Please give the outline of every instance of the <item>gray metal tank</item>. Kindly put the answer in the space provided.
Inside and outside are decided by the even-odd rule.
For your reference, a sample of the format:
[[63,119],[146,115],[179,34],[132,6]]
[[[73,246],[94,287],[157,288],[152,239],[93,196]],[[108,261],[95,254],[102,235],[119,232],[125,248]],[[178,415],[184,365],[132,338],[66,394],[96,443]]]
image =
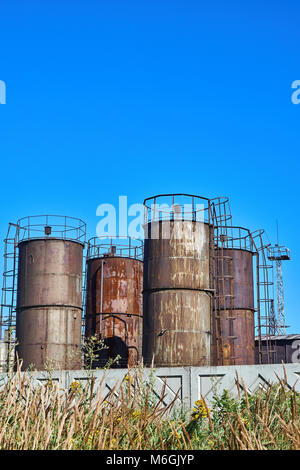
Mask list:
[[[147,365],[152,363],[156,366],[202,366],[210,364],[211,356],[211,304],[210,255],[212,231],[206,216],[208,211],[209,200],[188,195],[162,195],[144,201],[145,208],[149,213],[150,204],[156,206],[150,218],[145,220],[144,275],[143,356]],[[170,214],[169,221],[166,214],[156,220],[153,215],[157,212],[158,203],[166,204],[166,197],[171,198],[174,215]],[[196,201],[205,205],[202,209],[203,220],[197,220]],[[187,200],[191,208],[190,212],[182,210],[185,204],[182,200],[182,196]]]
[[[22,369],[32,368],[40,370],[50,367],[57,369],[81,369],[82,290],[82,279],[83,247],[82,236],[74,236],[68,222],[66,231],[61,233],[56,231],[48,217],[43,238],[38,231],[32,231],[33,223],[30,219],[30,229],[26,226],[25,234],[30,237],[34,234],[36,238],[26,238],[19,242],[17,303],[16,314],[16,332],[17,344],[16,351],[19,357],[23,362]],[[76,220],[72,218],[72,224]]]

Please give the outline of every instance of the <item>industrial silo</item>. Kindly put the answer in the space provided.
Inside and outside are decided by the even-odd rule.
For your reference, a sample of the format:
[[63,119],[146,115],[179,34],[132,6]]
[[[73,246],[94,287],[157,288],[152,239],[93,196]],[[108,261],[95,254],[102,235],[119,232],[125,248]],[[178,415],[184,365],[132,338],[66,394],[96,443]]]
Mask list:
[[[238,227],[224,227],[215,238],[215,267],[216,287],[214,317],[213,364],[218,365],[243,365],[255,363],[255,345],[254,292],[253,269],[253,256],[255,252],[255,247],[250,232],[246,229]],[[218,344],[221,351],[217,351]]]
[[152,363],[156,366],[201,366],[210,364],[211,348],[211,298],[212,294],[210,270],[210,253],[213,241],[212,237],[213,233],[210,223],[210,204],[208,199],[190,195],[175,194],[155,196],[144,201],[145,213],[144,280],[143,352],[144,361],[148,366]]
[[120,238],[106,242],[100,238],[94,238],[88,241],[86,276],[86,301],[85,324],[85,340],[94,336],[102,340],[106,349],[99,351],[98,357],[93,364],[102,367],[106,365],[108,361],[113,360],[119,355],[119,362],[112,364],[119,367],[136,366],[142,359],[141,349],[142,345],[142,317],[143,259],[143,242],[129,238]]
[[16,334],[17,342],[16,353],[23,362],[22,369],[32,368],[40,371],[50,367],[57,369],[81,369],[82,288],[82,269],[85,232],[85,224],[79,219],[61,216],[31,216],[18,221],[19,238],[18,249],[18,277],[16,319]]

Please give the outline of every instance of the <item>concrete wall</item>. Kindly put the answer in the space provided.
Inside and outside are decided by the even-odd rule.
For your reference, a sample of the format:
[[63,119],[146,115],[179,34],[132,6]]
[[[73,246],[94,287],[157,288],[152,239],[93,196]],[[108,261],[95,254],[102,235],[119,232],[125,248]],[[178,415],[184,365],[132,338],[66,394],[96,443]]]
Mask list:
[[2,340],[0,340],[0,373],[6,370],[7,354],[7,343],[6,343]]
[[[144,385],[153,380],[155,393],[159,398],[164,382],[166,385],[164,403],[166,407],[178,393],[177,403],[181,408],[183,404],[185,409],[191,409],[195,401],[203,397],[210,406],[214,391],[220,393],[225,389],[229,390],[234,396],[238,397],[238,389],[235,382],[238,375],[238,385],[242,393],[243,380],[250,395],[261,388],[267,387],[269,383],[279,382],[275,374],[284,379],[284,370],[282,365],[277,365],[222,366],[214,367],[158,368],[154,369],[145,368],[137,371]],[[113,369],[105,371],[101,370],[93,371],[96,380],[95,387],[101,385],[104,395],[110,391],[116,383],[120,383],[128,373],[128,369]],[[87,382],[89,375],[88,371],[80,370],[78,371],[54,371],[51,375],[53,380],[59,382],[62,388],[68,389],[73,381],[79,381],[83,384]],[[300,363],[285,365],[288,387],[295,387],[296,391],[300,392]],[[49,372],[29,372],[35,385],[46,383],[49,379]],[[6,374],[0,374],[0,387],[5,380]]]

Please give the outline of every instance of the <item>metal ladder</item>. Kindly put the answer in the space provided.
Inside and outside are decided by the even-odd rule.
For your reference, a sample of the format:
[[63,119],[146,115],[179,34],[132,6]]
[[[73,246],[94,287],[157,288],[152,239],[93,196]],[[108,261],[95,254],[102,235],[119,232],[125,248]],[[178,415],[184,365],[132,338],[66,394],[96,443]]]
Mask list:
[[[235,365],[237,357],[235,353],[235,346],[234,342],[237,338],[234,333],[234,321],[236,318],[234,314],[234,289],[233,266],[233,260],[231,256],[224,254],[224,245],[227,239],[227,231],[231,224],[231,218],[230,207],[222,203],[220,199],[217,199],[217,203],[213,204],[212,213],[212,221],[213,239],[211,244],[212,270],[212,283],[214,292],[213,299],[213,327],[215,336],[216,348],[216,355],[215,360],[217,365]],[[223,330],[228,331],[228,335],[224,336]],[[229,354],[226,354],[226,348],[229,348]],[[223,326],[224,320],[227,324],[226,327]]]
[[[257,262],[257,318],[258,340],[258,345],[259,363],[263,364],[265,363],[272,364],[276,363],[277,356],[276,347],[276,341],[271,337],[276,335],[276,322],[274,308],[274,300],[271,295],[270,290],[274,284],[273,279],[273,265],[267,263],[266,251],[268,246],[265,242],[263,238],[264,231],[259,231],[257,235],[252,234],[257,238],[256,244],[258,257]],[[262,337],[264,337],[265,344],[265,348],[262,347]],[[266,361],[264,358],[266,355]]]
[[[234,333],[234,320],[236,320],[234,313],[234,289],[233,266],[233,261],[232,256],[224,254],[224,233],[220,236],[216,236],[216,254],[215,258],[216,266],[216,291],[217,307],[215,317],[220,323],[222,338],[220,342],[222,345],[222,365],[235,365],[237,357],[235,354],[235,345],[234,343],[237,338]],[[224,335],[224,331],[226,331],[227,335]],[[229,348],[229,352],[225,351]]]
[[1,299],[0,322],[0,340],[6,344],[6,356],[5,365],[6,371],[8,371],[14,359],[15,336],[16,314],[17,292],[17,283],[18,263],[17,248],[19,236],[19,226],[13,223],[9,223],[7,234],[4,240],[4,260],[3,275]]

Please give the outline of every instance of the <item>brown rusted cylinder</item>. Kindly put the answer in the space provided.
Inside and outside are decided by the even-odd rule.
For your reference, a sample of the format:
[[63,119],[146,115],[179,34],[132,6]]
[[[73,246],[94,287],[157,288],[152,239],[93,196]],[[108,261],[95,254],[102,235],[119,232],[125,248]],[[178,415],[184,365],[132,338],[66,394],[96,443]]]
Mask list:
[[[211,320],[210,261],[210,228],[208,224],[197,221],[184,220],[154,222],[147,224],[145,228],[146,232],[144,263],[144,306],[143,339],[143,355],[145,364],[164,367],[175,366],[198,366],[210,364]],[[155,233],[157,238],[152,238]]]
[[18,287],[17,293],[16,335],[18,344],[16,349],[19,359],[23,360],[22,368],[27,369],[31,367],[38,370],[43,370],[48,367],[63,369],[81,369],[81,335],[82,313],[82,273],[83,245],[79,242],[48,238],[50,239],[32,239],[19,243]]
[[[223,365],[246,365],[255,363],[255,341],[254,318],[254,298],[253,275],[253,255],[250,251],[239,249],[219,249],[219,256],[216,261],[216,273],[224,273],[218,283],[218,295],[220,295],[220,326],[222,342]],[[223,258],[223,269],[221,265]],[[231,321],[227,317],[232,317]]]
[[99,355],[99,361],[94,365],[104,366],[109,359],[114,359],[117,355],[121,356],[118,362],[118,367],[136,366],[141,359],[142,337],[142,294],[143,272],[143,262],[137,259],[115,256],[104,256],[100,258],[92,258],[87,260],[87,287],[85,336],[88,338],[95,335],[103,340],[108,349],[102,351]]

